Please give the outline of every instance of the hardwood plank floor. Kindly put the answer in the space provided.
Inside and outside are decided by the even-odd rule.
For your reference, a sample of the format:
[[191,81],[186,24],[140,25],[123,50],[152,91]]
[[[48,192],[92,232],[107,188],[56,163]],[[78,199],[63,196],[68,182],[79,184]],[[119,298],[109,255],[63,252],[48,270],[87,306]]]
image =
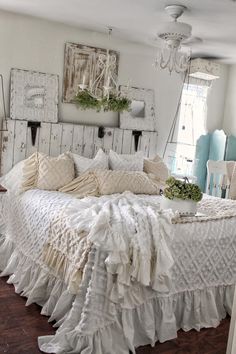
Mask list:
[[[37,336],[52,334],[55,332],[51,325],[47,321],[47,317],[40,315],[40,307],[34,304],[25,308],[25,299],[14,293],[14,287],[6,283],[7,278],[0,278],[0,354],[37,354],[41,353],[37,345]],[[137,349],[137,354],[225,354],[230,320],[228,316],[217,329],[204,329],[199,332],[193,330],[186,333],[182,331],[178,331],[178,338],[161,344],[157,343],[154,349],[148,346]]]

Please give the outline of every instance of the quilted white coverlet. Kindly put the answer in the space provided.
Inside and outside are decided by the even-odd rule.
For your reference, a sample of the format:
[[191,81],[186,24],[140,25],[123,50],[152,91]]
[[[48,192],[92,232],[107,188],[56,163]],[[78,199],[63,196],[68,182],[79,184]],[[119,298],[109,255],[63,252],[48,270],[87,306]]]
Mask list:
[[[135,206],[139,215],[138,222],[135,226],[136,231],[141,224],[146,233],[151,224],[146,224],[147,214],[158,213],[159,197],[125,195],[99,198],[92,197],[79,201],[63,193],[31,190],[18,197],[4,197],[3,210],[6,223],[5,237],[0,238],[0,267],[3,271],[2,275],[11,275],[9,281],[15,285],[16,291],[26,296],[28,305],[35,301],[43,307],[42,313],[50,316],[50,320],[56,320],[59,327],[55,336],[39,337],[39,345],[41,350],[48,353],[117,354],[128,354],[130,349],[134,354],[136,346],[154,343],[158,340],[163,341],[174,338],[179,327],[187,330],[194,328],[198,330],[203,327],[217,326],[222,318],[231,310],[236,273],[236,217],[211,221],[171,225],[168,221],[170,214],[161,219],[166,222],[156,229],[164,231],[157,237],[159,249],[163,250],[164,260],[168,260],[167,265],[159,258],[159,266],[163,264],[166,271],[161,273],[156,285],[150,279],[149,284],[143,284],[143,278],[134,276],[127,280],[129,286],[114,290],[114,284],[122,283],[125,273],[119,272],[118,268],[122,262],[116,262],[121,253],[124,239],[120,238],[115,248],[110,248],[108,242],[111,235],[123,235],[118,228],[124,225],[119,218],[126,218],[129,238],[134,225],[129,214]],[[86,224],[88,231],[93,230],[88,236],[94,245],[90,251],[78,294],[72,294],[68,289],[68,285],[42,262],[42,253],[43,247],[50,237],[50,226],[60,215],[68,213],[68,222],[75,228],[81,227],[81,220],[75,212],[87,208],[86,212],[89,217]],[[104,234],[98,226],[107,224],[107,216],[116,215],[118,219],[111,223],[112,228],[116,225],[115,232]],[[151,240],[149,233],[144,243],[145,233],[142,232],[140,247],[147,260],[148,244]],[[120,203],[124,206],[124,215],[109,212]],[[100,216],[101,220],[95,224],[98,228],[90,228],[92,222]],[[117,283],[114,280],[120,277],[122,281]],[[163,284],[159,281],[164,274]],[[144,268],[149,276],[150,271]],[[136,237],[141,235],[137,232]]]

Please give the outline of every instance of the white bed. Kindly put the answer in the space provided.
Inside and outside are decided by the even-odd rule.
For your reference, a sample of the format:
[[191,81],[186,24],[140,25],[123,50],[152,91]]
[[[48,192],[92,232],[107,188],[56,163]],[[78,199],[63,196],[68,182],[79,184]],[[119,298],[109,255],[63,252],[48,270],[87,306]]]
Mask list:
[[[236,274],[236,202],[216,199],[203,199],[201,212],[209,203],[218,217],[212,217],[207,220],[201,219],[171,224],[171,232],[164,237],[166,244],[161,246],[163,253],[158,256],[158,283],[161,287],[156,290],[135,280],[131,284],[117,301],[111,293],[117,278],[107,268],[108,249],[99,246],[99,241],[92,243],[84,269],[81,283],[77,290],[73,291],[65,279],[46,266],[42,259],[42,252],[50,236],[54,223],[63,216],[68,215],[67,219],[74,220],[73,228],[77,226],[76,211],[88,210],[104,211],[106,202],[113,203],[118,198],[126,198],[130,204],[136,202],[145,207],[149,204],[155,209],[159,206],[160,196],[136,196],[129,194],[98,197],[93,197],[77,200],[67,194],[37,190],[30,190],[19,196],[9,194],[3,195],[1,205],[3,216],[1,223],[5,223],[0,240],[0,267],[3,275],[10,275],[9,282],[14,284],[17,292],[27,297],[27,305],[35,302],[42,306],[42,314],[46,315],[57,322],[58,329],[55,336],[39,337],[39,348],[46,353],[121,354],[135,353],[135,348],[141,345],[149,344],[154,345],[157,340],[162,342],[176,337],[178,329],[189,330],[193,328],[199,330],[204,327],[216,327],[227,314],[231,312]],[[165,257],[169,252],[174,264]],[[87,223],[87,229],[92,228],[92,224]],[[142,241],[146,242],[144,234]]]

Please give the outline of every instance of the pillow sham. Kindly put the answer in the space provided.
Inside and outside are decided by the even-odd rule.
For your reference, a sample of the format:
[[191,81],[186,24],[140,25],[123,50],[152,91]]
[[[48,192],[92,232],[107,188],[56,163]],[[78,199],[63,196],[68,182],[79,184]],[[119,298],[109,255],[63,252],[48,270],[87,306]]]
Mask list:
[[20,192],[22,183],[23,181],[23,170],[24,164],[26,160],[21,160],[23,161],[18,162],[10,171],[0,178],[0,184],[9,191],[14,193],[17,194]]
[[153,159],[144,159],[144,165],[143,169],[145,173],[154,175],[161,181],[166,181],[166,180],[169,176],[169,171],[166,165],[163,160],[158,156],[160,155],[156,155]]
[[23,178],[22,189],[25,191],[29,189],[36,188],[46,190],[57,190],[63,186],[67,184],[73,180],[75,176],[74,167],[74,163],[68,154],[62,154],[57,157],[51,157],[47,155],[39,153],[34,153],[30,158],[26,160],[23,169]]
[[143,171],[143,162],[144,160],[142,151],[137,152],[134,154],[118,154],[112,150],[110,150],[109,155],[109,166],[111,170],[130,171]]
[[97,170],[95,171],[90,171],[83,174],[75,179],[70,183],[58,190],[61,192],[68,193],[73,195],[78,198],[81,198],[87,196],[97,196],[114,194],[129,191],[135,194],[147,194],[151,195],[160,194],[160,189],[162,186],[158,181],[154,179],[150,179],[146,173],[138,171],[127,171]]
[[104,153],[102,149],[99,149],[97,153],[93,159],[87,158],[80,155],[76,154],[70,152],[69,154],[72,159],[73,159],[75,166],[75,170],[76,176],[80,175],[80,174],[90,170],[98,169],[102,169],[103,170],[108,169],[108,156]]

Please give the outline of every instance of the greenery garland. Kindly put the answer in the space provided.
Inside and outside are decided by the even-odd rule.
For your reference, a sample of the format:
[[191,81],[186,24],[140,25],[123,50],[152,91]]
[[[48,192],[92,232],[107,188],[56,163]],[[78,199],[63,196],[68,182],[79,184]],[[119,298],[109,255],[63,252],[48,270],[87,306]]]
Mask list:
[[119,94],[110,93],[109,97],[108,99],[104,97],[105,98],[98,99],[92,96],[88,90],[84,89],[85,90],[79,90],[75,97],[74,98],[73,103],[74,103],[79,107],[84,110],[89,109],[95,109],[98,113],[102,110],[105,112],[110,111],[119,112],[128,111],[130,108],[131,100],[126,97],[124,97]]
[[173,177],[169,177],[166,181],[167,186],[169,186],[164,189],[164,196],[172,201],[174,198],[178,198],[184,200],[191,200],[197,202],[198,202],[202,199],[202,195],[203,195],[198,185],[190,183],[187,183],[185,179],[185,181],[178,180]]

